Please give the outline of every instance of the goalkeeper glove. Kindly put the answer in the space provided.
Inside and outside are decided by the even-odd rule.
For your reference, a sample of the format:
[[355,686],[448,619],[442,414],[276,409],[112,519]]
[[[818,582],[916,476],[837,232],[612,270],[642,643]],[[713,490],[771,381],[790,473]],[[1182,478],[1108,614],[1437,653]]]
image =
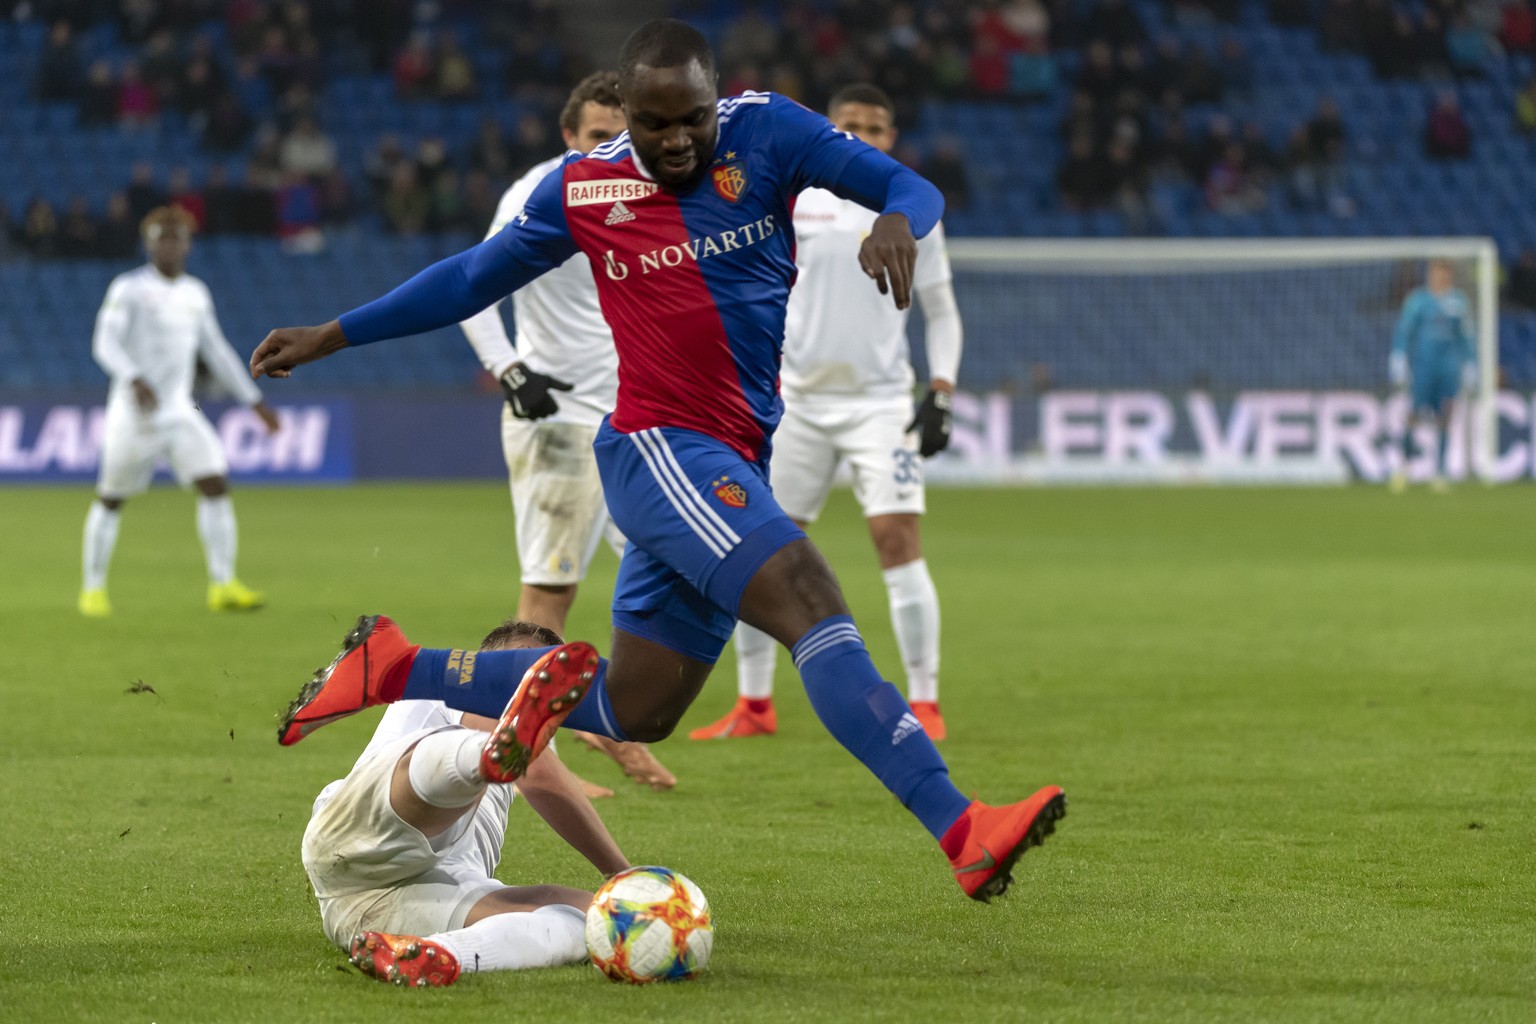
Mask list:
[[1402,388],[1406,386],[1408,378],[1408,364],[1406,354],[1402,352],[1393,352],[1389,357],[1389,378],[1394,388]]
[[918,406],[913,419],[906,428],[908,432],[915,430],[919,433],[919,452],[922,457],[930,457],[944,450],[949,444],[952,427],[952,394],[946,391],[930,390]]
[[559,407],[551,391],[572,391],[573,385],[546,374],[532,370],[518,362],[508,368],[498,381],[515,417],[526,420],[538,420],[556,413]]

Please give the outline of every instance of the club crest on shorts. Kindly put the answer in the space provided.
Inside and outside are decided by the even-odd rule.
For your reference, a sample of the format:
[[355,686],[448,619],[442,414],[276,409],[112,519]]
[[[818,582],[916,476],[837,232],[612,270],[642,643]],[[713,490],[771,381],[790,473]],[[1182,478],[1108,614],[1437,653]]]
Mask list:
[[711,174],[715,189],[720,196],[730,202],[736,203],[746,191],[748,184],[748,178],[741,162],[735,161],[713,168]]
[[724,504],[733,508],[745,508],[748,503],[748,494],[744,487],[738,483],[731,481],[727,475],[718,479],[712,483],[714,495]]

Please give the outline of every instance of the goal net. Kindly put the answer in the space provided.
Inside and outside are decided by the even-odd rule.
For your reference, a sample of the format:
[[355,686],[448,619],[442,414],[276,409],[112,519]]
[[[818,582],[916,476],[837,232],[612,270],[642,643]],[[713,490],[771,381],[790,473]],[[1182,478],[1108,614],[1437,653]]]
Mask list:
[[[1497,265],[1494,244],[1485,238],[1205,240],[954,240],[949,249],[966,333],[954,454],[934,464],[934,476],[1073,482],[1335,482],[1384,479],[1402,463],[1402,436],[1409,423],[1409,397],[1389,384],[1388,353],[1403,298],[1423,282],[1427,259],[1450,259],[1473,310],[1480,372],[1477,392],[1454,405],[1447,470],[1453,478],[1492,474],[1497,460]],[[1413,478],[1430,474],[1434,448],[1428,428],[1417,431],[1406,468]]]

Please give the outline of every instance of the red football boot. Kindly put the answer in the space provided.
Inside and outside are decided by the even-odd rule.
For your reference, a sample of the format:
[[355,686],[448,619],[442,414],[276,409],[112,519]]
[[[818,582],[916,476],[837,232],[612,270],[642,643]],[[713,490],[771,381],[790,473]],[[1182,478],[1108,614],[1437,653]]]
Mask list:
[[724,717],[710,725],[697,728],[689,732],[689,739],[696,740],[739,738],[776,733],[776,711],[770,698],[760,700],[741,697]]
[[452,984],[460,976],[460,966],[454,955],[437,943],[421,938],[376,932],[364,932],[354,936],[350,945],[349,960],[361,972],[378,980],[404,987],[446,986]]
[[278,737],[281,745],[292,745],[323,725],[351,715],[368,707],[397,698],[382,696],[383,684],[396,668],[407,667],[421,646],[409,642],[395,623],[385,615],[362,616],[344,639],[342,652],[325,668],[317,671],[281,716]]
[[930,739],[935,742],[944,740],[948,734],[945,723],[937,702],[927,701],[913,701],[910,705],[912,711],[919,721]]
[[971,898],[985,903],[1005,892],[1012,880],[1011,870],[1016,861],[1031,847],[1040,845],[1055,829],[1055,823],[1066,815],[1066,795],[1059,786],[1046,786],[1022,802],[995,808],[974,800],[941,840],[941,846],[949,857],[956,880]]
[[507,783],[520,778],[533,760],[546,746],[560,724],[585,695],[598,669],[599,657],[593,645],[577,642],[554,648],[537,660],[526,673],[485,745],[481,758],[482,775],[488,782]]

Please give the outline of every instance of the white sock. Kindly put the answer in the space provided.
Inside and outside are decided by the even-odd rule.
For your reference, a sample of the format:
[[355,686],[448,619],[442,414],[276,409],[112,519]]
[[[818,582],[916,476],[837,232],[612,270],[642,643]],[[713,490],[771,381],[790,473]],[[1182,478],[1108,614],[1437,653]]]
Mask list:
[[470,806],[485,790],[487,785],[480,773],[480,757],[487,738],[486,733],[463,728],[442,730],[428,735],[413,748],[408,769],[408,778],[413,790],[422,801],[435,807],[451,809]]
[[737,626],[735,634],[739,696],[750,699],[770,699],[772,695],[778,644],[771,636],[741,621]]
[[457,958],[462,973],[539,968],[582,962],[588,957],[584,938],[585,916],[582,911],[567,905],[549,905],[533,911],[495,914],[462,929],[430,935],[425,938],[440,944]]
[[120,512],[109,509],[99,501],[93,501],[89,509],[84,529],[82,561],[83,567],[83,590],[93,590],[104,588],[120,525]]
[[938,698],[940,615],[937,593],[924,559],[920,559],[884,571],[894,632],[908,677],[908,701],[936,702]]
[[225,584],[234,577],[237,546],[237,527],[231,498],[227,494],[217,497],[199,496],[197,507],[197,526],[204,550],[209,580],[215,584]]

